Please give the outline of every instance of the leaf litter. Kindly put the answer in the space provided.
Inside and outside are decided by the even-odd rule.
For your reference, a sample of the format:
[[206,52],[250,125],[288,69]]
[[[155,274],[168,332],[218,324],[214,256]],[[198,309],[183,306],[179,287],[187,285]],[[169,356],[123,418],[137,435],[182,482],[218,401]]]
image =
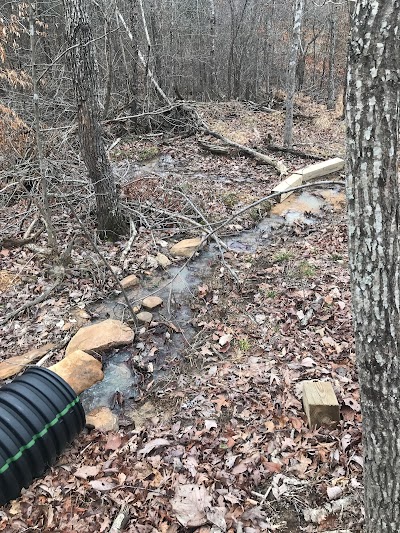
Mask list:
[[[200,533],[245,531],[317,532],[344,529],[362,532],[362,470],[361,419],[352,330],[347,252],[347,230],[343,211],[335,209],[316,215],[314,225],[299,223],[274,230],[268,238],[260,241],[257,250],[243,253],[231,251],[224,254],[240,280],[233,280],[217,259],[210,261],[210,271],[191,299],[192,321],[197,339],[188,346],[186,357],[158,387],[148,383],[136,407],[138,414],[144,406],[144,416],[137,428],[128,417],[118,433],[104,434],[86,429],[43,477],[34,481],[17,500],[0,509],[0,531],[15,532],[27,530],[88,533],[108,530],[123,503],[129,506],[130,518],[126,531],[134,533],[193,531]],[[78,239],[73,268],[67,274],[67,282],[47,301],[7,324],[0,344],[5,357],[51,340],[64,344],[77,328],[96,317],[89,304],[113,290],[112,280]],[[223,158],[225,179],[214,179],[213,174],[221,171],[221,159],[199,152],[190,139],[163,146],[189,173],[185,185],[210,220],[221,218],[221,208],[227,215],[277,183],[274,174],[243,158]],[[8,309],[41,292],[48,283],[41,261],[26,249],[3,252],[2,265],[15,285],[5,285],[4,300]],[[178,230],[172,226],[159,231],[156,250],[151,232],[142,227],[123,266],[118,261],[125,244],[102,243],[102,252],[121,275],[134,272],[142,276],[153,275],[158,265],[152,260]],[[301,403],[301,381],[311,379],[330,380],[341,405],[341,424],[335,429],[308,429]],[[255,225],[251,217],[237,221],[231,231]],[[124,401],[120,401],[120,422],[124,421]],[[170,180],[171,187],[181,182],[174,173]],[[177,325],[170,333],[180,335]],[[61,347],[55,358],[63,356]]]

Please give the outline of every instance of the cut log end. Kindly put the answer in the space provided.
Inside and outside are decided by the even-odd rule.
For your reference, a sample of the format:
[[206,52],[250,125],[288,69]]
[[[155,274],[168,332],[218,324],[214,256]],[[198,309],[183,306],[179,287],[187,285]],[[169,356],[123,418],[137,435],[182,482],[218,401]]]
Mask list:
[[303,384],[303,404],[305,412],[307,416],[308,422],[310,428],[325,426],[331,427],[337,425],[340,419],[339,405],[331,383],[319,381],[305,381]]

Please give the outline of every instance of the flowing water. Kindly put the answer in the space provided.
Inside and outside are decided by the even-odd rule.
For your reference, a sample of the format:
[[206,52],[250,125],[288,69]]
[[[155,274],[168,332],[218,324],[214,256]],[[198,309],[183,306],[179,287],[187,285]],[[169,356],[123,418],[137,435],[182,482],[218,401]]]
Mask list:
[[[163,299],[165,305],[154,313],[153,322],[150,328],[143,327],[138,333],[132,347],[116,350],[104,359],[104,380],[90,388],[81,395],[83,406],[87,412],[97,406],[113,406],[117,393],[127,402],[140,398],[140,385],[151,376],[155,380],[169,372],[179,363],[179,359],[196,333],[191,324],[192,315],[190,301],[192,294],[207,276],[213,263],[218,261],[220,250],[213,242],[202,250],[199,256],[185,266],[172,266],[161,274],[156,274],[150,279],[142,280],[141,286],[129,293],[132,302],[138,302],[146,296],[155,292]],[[345,204],[343,188],[337,187],[313,194],[307,191],[289,197],[281,203],[274,206],[269,217],[265,218],[254,228],[243,232],[236,236],[223,239],[231,251],[238,253],[254,253],[261,244],[272,237],[274,232],[287,225],[298,223],[313,224],[326,206],[337,210]],[[127,317],[122,298],[106,300],[96,304],[92,309],[100,319],[112,318],[121,319]]]

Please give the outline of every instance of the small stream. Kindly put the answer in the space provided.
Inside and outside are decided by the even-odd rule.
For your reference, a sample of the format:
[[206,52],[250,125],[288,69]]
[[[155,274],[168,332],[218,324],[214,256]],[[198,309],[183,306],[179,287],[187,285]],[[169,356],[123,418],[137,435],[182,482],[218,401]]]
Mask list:
[[[146,381],[156,380],[170,372],[177,365],[189,342],[194,338],[196,332],[191,323],[192,315],[190,303],[193,293],[207,276],[214,262],[218,260],[219,248],[212,242],[192,261],[182,269],[182,265],[174,265],[161,273],[157,272],[150,278],[142,280],[141,286],[130,291],[129,295],[133,305],[155,291],[164,300],[164,306],[153,313],[153,321],[150,327],[142,327],[136,337],[132,347],[116,350],[104,359],[104,380],[84,392],[80,397],[86,412],[102,405],[117,409],[116,395],[123,398],[125,405],[140,398],[141,385]],[[255,253],[258,247],[272,238],[274,232],[287,225],[297,223],[314,224],[324,208],[338,209],[345,203],[343,188],[337,187],[313,194],[307,191],[289,197],[281,203],[274,206],[269,216],[261,221],[254,229],[244,231],[235,237],[229,237],[223,240],[231,251],[238,253]],[[111,318],[122,319],[125,308],[121,297],[94,303],[91,310],[101,319]],[[172,283],[165,285],[173,279]]]

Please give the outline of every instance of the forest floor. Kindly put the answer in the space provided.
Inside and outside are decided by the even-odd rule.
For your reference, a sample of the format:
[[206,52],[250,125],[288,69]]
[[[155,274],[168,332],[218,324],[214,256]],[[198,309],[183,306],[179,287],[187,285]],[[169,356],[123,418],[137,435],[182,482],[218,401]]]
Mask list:
[[[257,239],[257,245],[226,251],[223,261],[217,252],[196,275],[202,279],[185,299],[191,310],[189,320],[197,335],[186,339],[174,330],[167,330],[162,319],[137,332],[132,352],[139,341],[151,352],[156,336],[181,338],[183,354],[164,353],[162,380],[145,374],[140,392],[129,413],[122,398],[114,408],[120,417],[120,430],[114,434],[85,430],[42,478],[35,480],[21,497],[0,509],[0,531],[108,532],[122,504],[129,505],[130,518],[126,531],[134,533],[195,531],[199,533],[279,531],[284,533],[305,532],[362,532],[362,472],[361,421],[351,321],[345,205],[339,201],[291,224],[271,226],[269,234]],[[199,147],[195,138],[124,138],[110,152],[124,198],[141,208],[137,237],[125,255],[127,241],[100,244],[102,253],[119,277],[134,273],[143,280],[160,279],[159,266],[152,259],[160,251],[168,256],[168,246],[179,239],[200,235],[187,219],[195,219],[194,204],[211,224],[226,219],[246,205],[268,194],[280,180],[274,170],[236,153],[231,157],[212,155]],[[63,279],[47,299],[3,323],[0,350],[2,360],[53,341],[57,346],[48,365],[62,358],[66,343],[79,327],[101,318],[100,301],[118,296],[114,281],[81,235],[77,235]],[[4,316],[28,301],[32,301],[54,282],[53,262],[27,246],[0,250],[0,305]],[[268,141],[280,146],[284,112],[264,113],[237,102],[197,106],[212,128],[242,144],[266,150]],[[327,159],[344,153],[344,125],[337,115],[304,98],[297,101],[297,116],[294,134],[298,149]],[[312,378],[331,381],[341,406],[341,420],[338,428],[310,430],[307,426],[301,400],[301,382]],[[224,229],[225,236],[241,235],[267,217],[270,206],[245,212]],[[62,206],[54,217],[59,240],[65,248],[77,229],[73,216]],[[24,197],[5,210],[0,229],[7,233],[17,218],[28,210]],[[314,160],[274,153],[292,170],[311,164]],[[86,201],[73,204],[85,225],[94,225]],[[178,267],[183,262],[170,258]],[[312,193],[321,198],[323,190]]]

